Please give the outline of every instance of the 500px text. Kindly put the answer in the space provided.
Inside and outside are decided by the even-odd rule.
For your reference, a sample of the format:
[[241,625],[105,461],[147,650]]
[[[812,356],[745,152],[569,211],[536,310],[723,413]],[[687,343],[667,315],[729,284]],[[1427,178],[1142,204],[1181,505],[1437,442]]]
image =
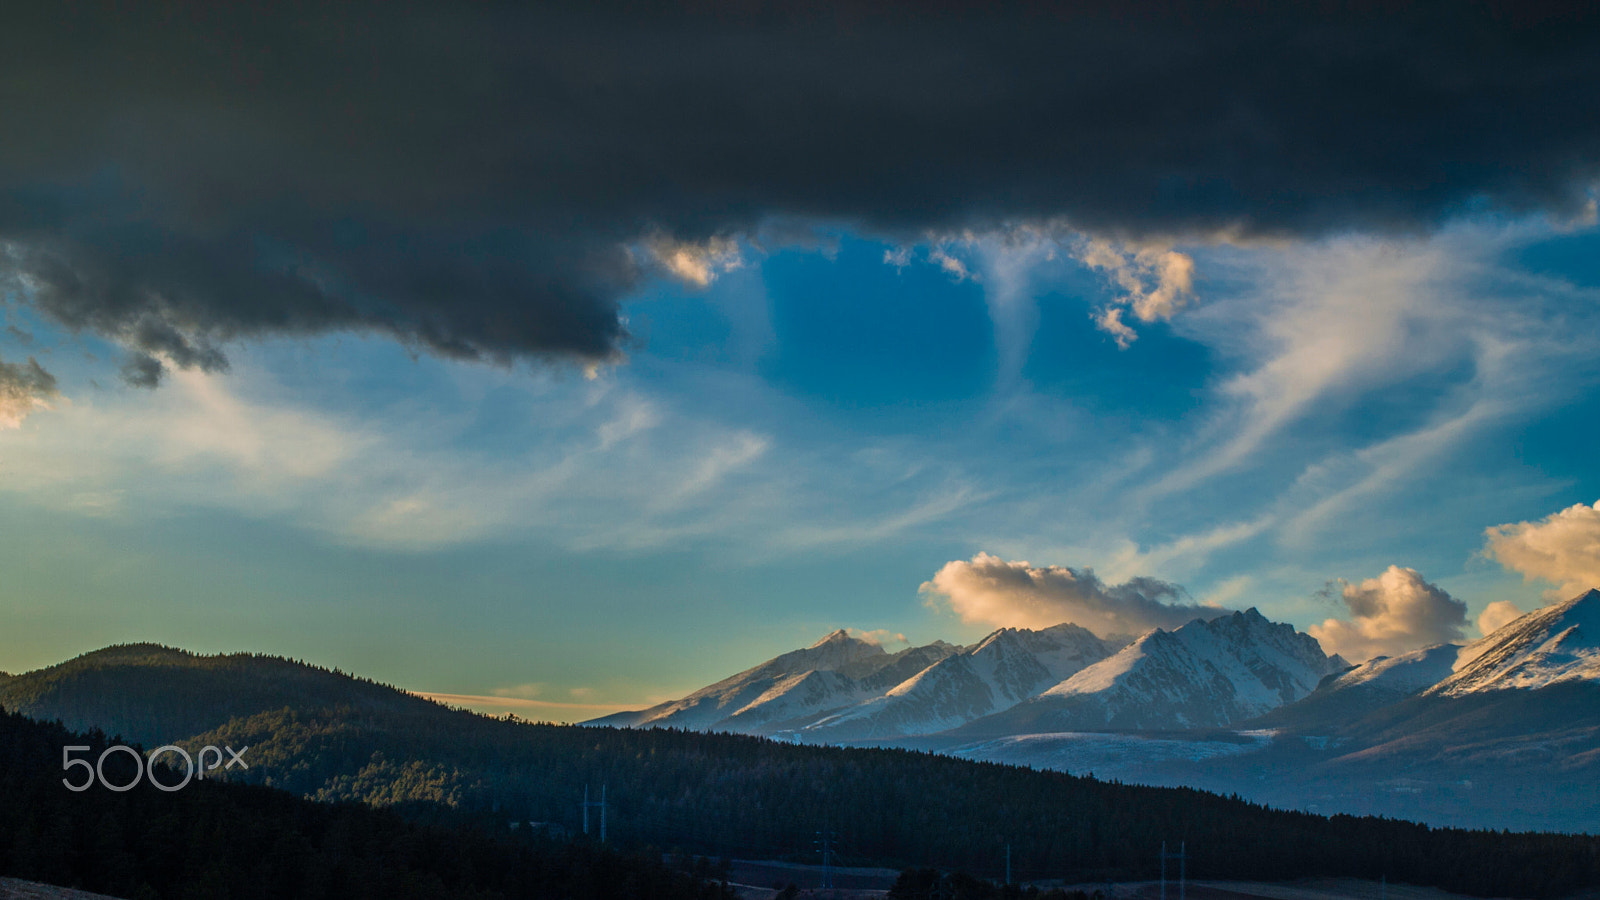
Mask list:
[[[231,769],[236,765],[249,769],[243,758],[248,746],[236,751],[229,747],[221,749],[212,745],[205,746],[198,752],[198,763],[182,748],[175,745],[167,745],[149,752],[148,761],[133,748],[123,745],[113,745],[105,749],[95,763],[71,757],[74,752],[90,752],[90,746],[63,746],[63,771],[68,772],[81,765],[88,775],[80,784],[74,784],[70,777],[64,777],[61,782],[70,790],[80,792],[86,790],[98,781],[102,787],[115,792],[131,790],[148,774],[151,784],[160,790],[171,792],[183,788],[195,777],[204,779],[207,772],[220,768]],[[175,784],[164,784],[155,776],[155,760],[165,753],[174,753],[181,757],[187,766],[183,780]],[[113,784],[106,776],[105,768],[108,758],[113,759],[120,753],[133,758],[137,773],[124,784]],[[223,749],[229,757],[223,766]],[[214,755],[208,766],[208,752]]]

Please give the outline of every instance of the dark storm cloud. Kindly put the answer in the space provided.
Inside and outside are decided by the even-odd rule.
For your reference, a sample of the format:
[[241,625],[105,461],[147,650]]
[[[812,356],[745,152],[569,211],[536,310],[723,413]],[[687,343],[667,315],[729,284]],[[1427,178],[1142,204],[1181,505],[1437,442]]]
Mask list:
[[604,360],[626,339],[615,305],[651,264],[625,249],[646,237],[685,242],[754,230],[766,218],[837,220],[897,238],[933,230],[1063,218],[1076,227],[1114,236],[1307,235],[1342,229],[1423,230],[1464,209],[1578,211],[1600,161],[1600,49],[1595,16],[1539,5],[1329,6],[1314,14],[1275,5],[1208,9],[1130,5],[998,13],[916,5],[789,13],[752,3],[669,14],[610,6],[322,6],[12,4],[0,18],[0,251],[10,284],[61,324],[117,339],[138,353],[129,376],[149,380],[155,354],[183,366],[224,367],[220,345],[240,338],[349,329],[381,332],[431,353],[504,362],[545,354]]

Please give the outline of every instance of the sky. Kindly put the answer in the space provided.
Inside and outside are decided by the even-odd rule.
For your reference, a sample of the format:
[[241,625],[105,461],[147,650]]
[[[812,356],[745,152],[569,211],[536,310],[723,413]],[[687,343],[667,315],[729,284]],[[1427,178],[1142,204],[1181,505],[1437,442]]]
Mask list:
[[804,11],[710,3],[687,12],[440,5],[172,12],[90,6],[9,12],[0,33],[0,313],[0,670],[26,672],[114,642],[154,641],[200,652],[265,651],[342,669],[477,708],[566,722],[670,699],[842,627],[890,648],[1073,620],[1102,634],[1128,634],[1249,607],[1307,631],[1351,661],[1479,635],[1521,613],[1600,584],[1600,121],[1600,22],[1594,12],[1528,4],[1262,11],[1085,5],[1070,12],[844,4]]

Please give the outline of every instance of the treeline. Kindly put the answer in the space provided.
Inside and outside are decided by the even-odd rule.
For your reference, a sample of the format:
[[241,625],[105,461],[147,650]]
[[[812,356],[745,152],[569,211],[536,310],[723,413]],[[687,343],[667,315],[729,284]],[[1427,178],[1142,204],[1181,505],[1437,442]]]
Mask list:
[[[83,735],[0,711],[0,874],[139,900],[237,900],[397,898],[401,900],[642,897],[663,900],[728,900],[726,887],[665,868],[660,859],[626,855],[586,842],[548,841],[528,833],[492,838],[480,830],[417,825],[392,812],[354,804],[321,804],[269,788],[214,782],[192,782],[174,793],[159,792],[146,781],[121,794],[96,785],[78,794],[62,784],[62,747],[87,744],[91,761],[111,742],[99,732]],[[105,765],[107,778],[119,785],[134,780],[133,762],[124,754],[112,754]],[[162,774],[163,783],[176,784],[182,771]]]
[[530,724],[463,714],[385,721],[348,708],[307,713],[283,710],[234,721],[201,737],[208,743],[252,746],[251,778],[330,801],[355,800],[393,804],[415,816],[498,814],[578,827],[585,784],[595,800],[606,785],[610,837],[629,844],[713,855],[814,861],[817,831],[830,830],[837,860],[858,865],[937,866],[999,877],[1008,845],[1019,878],[1058,877],[1087,882],[1154,878],[1161,841],[1188,843],[1190,877],[1271,880],[1324,876],[1380,877],[1484,896],[1554,897],[1600,883],[1600,838],[1441,829],[1400,821],[1287,812],[1194,790],[1141,787],[909,751],[848,749],[790,745],[755,738],[665,730],[626,730]]
[[108,647],[41,670],[0,680],[0,706],[37,718],[61,721],[71,729],[105,728],[152,747],[204,732],[231,718],[284,707],[311,708],[340,705],[376,712],[422,712],[439,709],[436,704],[371,680],[285,658],[258,654],[203,655],[153,644],[127,644]]
[[[414,821],[453,825],[471,821],[503,832],[510,820],[552,822],[579,831],[584,786],[596,801],[605,785],[610,839],[642,850],[815,862],[818,831],[828,830],[837,863],[908,868],[935,866],[996,879],[1003,874],[1007,845],[1018,880],[1061,878],[1082,882],[1154,878],[1161,842],[1187,842],[1190,877],[1253,880],[1348,876],[1429,885],[1480,896],[1549,898],[1600,885],[1600,838],[1442,829],[1401,821],[1288,812],[1194,790],[1141,787],[902,750],[863,750],[794,745],[735,735],[531,724],[450,710],[382,686],[269,658],[213,657],[203,666],[165,656],[159,665],[130,666],[123,658],[97,669],[91,653],[41,692],[33,672],[0,686],[0,699],[24,689],[34,692],[34,715],[80,714],[73,698],[118,692],[98,723],[112,731],[146,721],[209,720],[208,731],[147,733],[149,742],[249,746],[247,781],[330,802],[359,801],[388,807]],[[285,701],[262,709],[225,693],[252,679],[251,704]]]

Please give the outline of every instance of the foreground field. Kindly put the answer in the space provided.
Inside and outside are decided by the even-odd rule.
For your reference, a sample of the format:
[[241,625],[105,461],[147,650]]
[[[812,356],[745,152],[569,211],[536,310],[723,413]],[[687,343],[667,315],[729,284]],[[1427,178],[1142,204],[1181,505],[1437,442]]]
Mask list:
[[99,894],[8,878],[0,878],[0,900],[118,900],[107,895]]
[[[1191,881],[1184,888],[1184,900],[1470,900],[1466,896],[1431,888],[1356,879],[1309,879],[1285,883],[1226,881]],[[881,869],[834,868],[834,889],[821,888],[822,867],[735,860],[729,881],[743,900],[771,900],[779,895],[781,885],[793,882],[800,890],[796,897],[811,900],[883,900],[894,880]],[[1062,887],[1070,892],[1080,890],[1090,895],[1098,890],[1106,900],[1162,900],[1160,881],[1066,884],[1056,881],[1036,882],[1040,888]],[[1178,900],[1180,893],[1176,879],[1166,885],[1166,900]],[[774,887],[756,886],[773,875],[787,878]],[[1591,892],[1574,896],[1588,900],[1600,895]]]

